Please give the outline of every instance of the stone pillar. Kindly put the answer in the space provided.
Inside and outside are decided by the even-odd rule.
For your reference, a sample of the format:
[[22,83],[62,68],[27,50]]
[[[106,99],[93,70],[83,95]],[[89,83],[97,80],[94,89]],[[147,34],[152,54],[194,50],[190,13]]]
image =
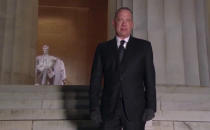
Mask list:
[[184,66],[185,80],[185,84],[190,85],[200,85],[199,64],[198,61],[198,48],[197,43],[198,45],[200,44],[197,38],[196,21],[196,10],[195,1],[198,1],[196,0],[181,0],[181,7],[182,31],[182,35],[183,39],[182,39],[184,59]]
[[185,84],[184,64],[183,44],[182,37],[183,37],[182,28],[181,14],[180,10],[181,0],[165,0],[164,5],[165,24],[166,40],[166,70],[167,76],[166,78],[167,84]]
[[[123,7],[124,6],[125,6],[131,9],[132,11],[133,7],[133,4],[135,0],[120,0],[123,2],[121,2]],[[139,0],[139,1],[140,1],[141,0]]]
[[[208,61],[207,44],[208,46],[207,37],[208,32],[207,25],[208,25],[207,22],[206,12],[207,12],[206,4],[206,0],[196,0],[195,2],[196,12],[196,28],[197,32],[198,50],[199,68],[200,76],[200,84],[204,86],[208,86],[209,84],[209,72]],[[210,9],[210,6],[209,7]]]
[[[206,22],[208,26],[207,33],[207,37],[208,35],[207,40],[207,44],[208,42],[207,47],[207,49],[208,53],[207,51],[208,55],[208,68],[210,68],[210,1],[209,0],[205,0],[205,9],[207,10],[204,10],[208,13],[206,15],[207,19]],[[210,76],[210,71],[208,71],[208,72]]]
[[148,34],[147,30],[148,32],[147,25],[147,0],[133,0],[133,16],[134,24],[133,35],[136,37],[144,39],[148,39]]
[[113,0],[108,0],[108,36],[107,34],[108,38],[108,39],[112,39],[115,35],[115,33],[112,22],[115,14],[115,12],[117,9],[117,1]]
[[4,38],[5,31],[6,19],[7,5],[6,7],[7,3],[7,1],[5,0],[1,0],[0,3],[0,29],[1,27],[0,32],[0,82],[2,82],[3,75],[2,74],[3,70],[2,69],[3,64],[2,63],[3,57],[3,53],[4,47],[3,49],[4,45],[5,47]]
[[2,28],[0,32],[1,49],[0,56],[0,84],[33,84],[34,76],[34,63],[37,34],[38,11],[38,0],[23,0],[19,1],[15,0],[1,0],[0,16],[2,20],[0,24]]
[[154,62],[156,66],[156,77],[159,84],[167,84],[166,77],[166,55],[165,55],[167,51],[166,50],[166,34],[164,28],[164,17],[164,0],[148,0],[148,40],[149,38],[152,44],[154,56]]

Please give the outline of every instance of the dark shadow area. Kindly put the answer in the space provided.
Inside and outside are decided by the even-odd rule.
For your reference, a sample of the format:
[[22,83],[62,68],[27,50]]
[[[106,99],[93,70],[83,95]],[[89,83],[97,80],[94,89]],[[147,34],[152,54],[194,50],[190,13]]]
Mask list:
[[88,91],[89,87],[90,86],[69,85],[71,86],[63,86],[61,90],[63,94],[63,98],[64,104],[63,108],[66,110],[66,118],[69,122],[70,124],[74,123],[77,128],[77,130],[97,130],[97,128],[94,123],[94,122],[91,121],[89,115],[89,104]]

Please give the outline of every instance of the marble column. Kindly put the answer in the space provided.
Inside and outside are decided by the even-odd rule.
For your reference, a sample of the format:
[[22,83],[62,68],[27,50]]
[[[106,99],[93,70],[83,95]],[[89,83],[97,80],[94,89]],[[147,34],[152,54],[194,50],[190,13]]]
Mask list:
[[7,8],[6,4],[7,6],[6,0],[5,1],[1,0],[0,3],[0,29],[1,27],[0,32],[0,81],[3,81],[1,80],[2,78],[2,70],[3,72],[2,68],[3,64],[2,66],[3,53],[4,41],[4,36],[6,21],[6,12]]
[[167,84],[166,77],[166,34],[164,28],[164,17],[164,0],[148,0],[148,40],[149,38],[152,44],[154,56],[154,62],[156,66],[156,74],[157,80],[159,83],[160,84]]
[[135,0],[121,0],[122,6],[125,6],[131,9],[132,11],[133,7],[133,4]]
[[184,67],[185,79],[185,83],[191,85],[200,85],[199,65],[198,60],[198,50],[197,45],[199,45],[199,42],[197,38],[196,21],[196,10],[195,1],[197,0],[181,0],[181,11],[182,17],[181,15],[182,23],[182,33],[183,39],[182,39],[184,59]]
[[181,0],[175,0],[177,1],[171,0],[165,0],[164,3],[164,8],[165,22],[166,42],[166,70],[167,76],[166,78],[167,84],[185,84],[184,65],[184,58],[182,42],[183,33],[182,32],[182,25],[180,8]]
[[134,23],[133,36],[138,37],[144,39],[148,39],[147,18],[148,14],[147,16],[147,0],[133,0],[133,17]]
[[0,56],[0,84],[32,84],[34,79],[34,63],[35,53],[37,34],[38,11],[38,0],[1,0],[1,4],[0,13],[1,21],[0,25],[2,28],[0,32],[1,49]]
[[108,39],[112,39],[114,37],[115,33],[112,22],[115,14],[115,12],[117,9],[117,1],[115,0],[108,0],[108,23],[107,21],[108,25],[108,36],[107,34],[108,38]]
[[[208,55],[208,68],[210,68],[210,1],[209,0],[205,0],[205,8],[206,10],[204,11],[208,12],[206,14],[207,19],[206,22],[208,26],[207,33],[208,34],[207,41],[208,45],[207,43],[207,49],[208,53],[207,51]],[[208,71],[208,72],[210,76],[210,71]]]
[[[208,39],[207,31],[208,33],[207,24],[207,10],[206,6],[207,4],[206,0],[197,0],[195,1],[196,13],[196,21],[197,37],[198,45],[197,43],[198,51],[199,66],[200,78],[200,84],[203,86],[208,86],[209,84],[209,73],[208,58],[208,52],[207,48],[209,44],[208,43]],[[209,8],[210,10],[210,5]]]

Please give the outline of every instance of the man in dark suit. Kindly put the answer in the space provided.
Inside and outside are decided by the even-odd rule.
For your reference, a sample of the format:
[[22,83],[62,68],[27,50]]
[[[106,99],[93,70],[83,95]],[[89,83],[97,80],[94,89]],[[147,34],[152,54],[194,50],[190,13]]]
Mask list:
[[[155,111],[156,113],[156,100],[155,77],[155,71],[153,61],[153,57],[152,48],[150,42],[145,40],[135,38],[131,36],[131,32],[133,28],[133,20],[132,11],[126,7],[122,7],[117,10],[113,22],[114,28],[115,26],[116,37],[109,41],[99,44],[96,50],[92,68],[89,93],[90,101],[90,113],[91,119],[101,126],[102,130],[121,130],[123,127],[123,130],[144,130],[145,125],[146,121],[151,120],[154,116]],[[101,104],[99,103],[102,81],[104,77],[104,86],[102,91]]]

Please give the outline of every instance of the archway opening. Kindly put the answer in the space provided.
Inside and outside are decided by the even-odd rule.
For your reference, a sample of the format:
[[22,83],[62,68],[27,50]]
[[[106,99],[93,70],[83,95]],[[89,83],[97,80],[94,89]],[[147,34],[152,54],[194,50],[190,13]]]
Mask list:
[[45,43],[49,46],[49,54],[58,57],[63,60],[65,65],[67,78],[67,84],[82,85],[86,85],[89,83],[89,79],[93,57],[95,49],[98,43],[107,40],[107,20],[108,4],[107,0],[45,0],[39,0],[38,30],[38,34],[37,51],[36,55],[42,55],[42,47]]

